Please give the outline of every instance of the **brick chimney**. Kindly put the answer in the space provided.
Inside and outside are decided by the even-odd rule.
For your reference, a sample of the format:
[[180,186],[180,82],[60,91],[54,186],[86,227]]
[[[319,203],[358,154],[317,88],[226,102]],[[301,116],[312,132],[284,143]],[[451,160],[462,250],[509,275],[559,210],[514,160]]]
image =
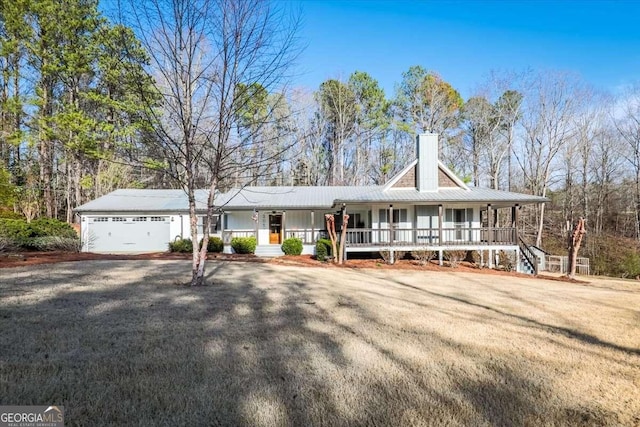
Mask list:
[[416,170],[417,174],[416,179],[418,192],[432,192],[438,190],[438,133],[424,133],[417,135],[416,139],[417,143],[417,157],[418,161]]

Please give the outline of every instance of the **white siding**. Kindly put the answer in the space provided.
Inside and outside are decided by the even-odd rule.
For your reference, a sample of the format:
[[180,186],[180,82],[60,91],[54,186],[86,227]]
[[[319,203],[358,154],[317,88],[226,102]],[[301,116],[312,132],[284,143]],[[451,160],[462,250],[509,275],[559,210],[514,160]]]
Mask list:
[[251,231],[255,229],[255,223],[252,218],[253,212],[251,211],[237,211],[233,212],[226,212],[226,219],[225,230],[240,230]]
[[438,205],[417,205],[416,208],[416,228],[425,229],[439,229]]
[[417,153],[418,161],[416,170],[417,174],[417,187],[419,192],[430,191],[438,191],[438,134],[432,133],[425,133],[417,135]]
[[285,220],[285,230],[307,229],[311,229],[311,211],[292,211],[286,211]]

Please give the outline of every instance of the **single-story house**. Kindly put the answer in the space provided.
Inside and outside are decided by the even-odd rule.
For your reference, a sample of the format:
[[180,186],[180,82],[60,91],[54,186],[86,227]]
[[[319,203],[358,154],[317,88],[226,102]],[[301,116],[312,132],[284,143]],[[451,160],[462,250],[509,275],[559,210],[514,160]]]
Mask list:
[[[518,210],[520,206],[547,202],[546,198],[524,194],[468,186],[438,159],[438,134],[422,134],[417,137],[417,158],[384,185],[360,186],[281,186],[265,187],[249,186],[219,194],[216,198],[217,217],[213,219],[211,234],[221,236],[227,244],[236,236],[256,236],[258,244],[257,255],[279,255],[281,242],[290,236],[302,239],[305,253],[313,254],[316,240],[326,236],[325,215],[347,212],[349,216],[346,234],[346,253],[361,252],[428,250],[438,251],[442,260],[442,252],[449,250],[480,250],[493,254],[501,250],[513,252],[522,262],[516,264],[519,270],[530,268],[533,272],[533,254],[517,234]],[[181,190],[121,189],[78,207],[75,211],[80,217],[83,251],[100,252],[130,252],[165,251],[169,242],[177,238],[190,237],[187,195]],[[200,190],[195,194],[198,202],[197,210],[204,215],[208,190]],[[507,210],[508,226],[496,227],[498,210]],[[337,216],[338,229],[341,217]],[[231,250],[226,244],[225,251]]]

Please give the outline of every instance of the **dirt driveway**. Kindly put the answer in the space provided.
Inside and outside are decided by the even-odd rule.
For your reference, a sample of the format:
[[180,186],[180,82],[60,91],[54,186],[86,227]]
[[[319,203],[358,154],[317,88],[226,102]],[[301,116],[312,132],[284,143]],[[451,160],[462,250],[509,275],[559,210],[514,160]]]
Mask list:
[[211,262],[208,267],[209,285],[195,289],[183,286],[189,275],[189,261],[115,260],[53,264],[0,270],[0,404],[64,404],[68,424],[103,425],[383,425],[640,425],[640,285],[617,280],[593,280],[587,285],[526,278],[451,272],[316,268],[245,262]]

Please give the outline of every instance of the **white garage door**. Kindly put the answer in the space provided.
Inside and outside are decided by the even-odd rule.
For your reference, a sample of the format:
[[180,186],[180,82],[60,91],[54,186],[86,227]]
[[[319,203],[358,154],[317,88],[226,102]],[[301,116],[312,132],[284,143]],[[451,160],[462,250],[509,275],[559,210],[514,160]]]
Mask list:
[[89,252],[158,252],[167,251],[170,238],[170,222],[168,216],[105,216],[101,217],[88,217],[88,229],[86,246]]

